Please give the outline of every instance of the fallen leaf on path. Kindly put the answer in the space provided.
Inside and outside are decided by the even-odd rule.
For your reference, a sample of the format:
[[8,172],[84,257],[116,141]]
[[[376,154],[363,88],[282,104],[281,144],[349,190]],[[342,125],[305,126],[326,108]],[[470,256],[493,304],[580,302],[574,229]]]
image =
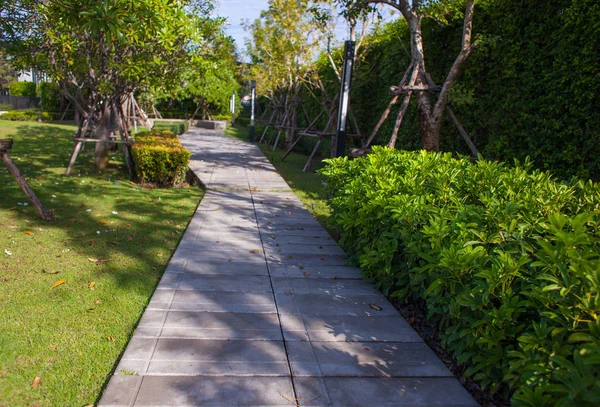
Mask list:
[[54,288],[59,286],[67,282],[65,281],[67,280],[62,279],[57,281],[52,285],[51,289],[52,288]]
[[41,378],[39,377],[35,377],[31,385],[32,388],[34,388],[38,387],[41,383]]
[[310,271],[306,271],[302,274],[305,276],[310,276],[311,272],[310,274]]
[[95,288],[95,282],[93,281],[91,282],[90,283],[88,287],[90,290],[94,290]]
[[294,294],[290,291],[286,291],[284,294],[288,296],[290,296]]
[[377,305],[369,303],[369,307],[373,309],[373,310],[380,311],[383,309],[383,308]]
[[261,252],[259,249],[254,249],[249,251],[251,252],[249,253],[253,253],[257,254]]
[[27,235],[31,235],[35,234],[33,232],[29,230],[26,230],[22,232]]

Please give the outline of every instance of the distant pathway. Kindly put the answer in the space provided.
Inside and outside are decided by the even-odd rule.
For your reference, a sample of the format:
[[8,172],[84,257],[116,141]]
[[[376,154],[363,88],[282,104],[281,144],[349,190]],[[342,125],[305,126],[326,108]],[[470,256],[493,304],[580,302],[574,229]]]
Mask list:
[[133,336],[100,402],[100,406],[394,406],[478,406],[443,364],[387,300],[359,276],[359,270],[345,265],[346,255],[307,210],[256,146],[228,138],[215,131],[192,129],[181,141],[193,154],[190,166],[208,189]]

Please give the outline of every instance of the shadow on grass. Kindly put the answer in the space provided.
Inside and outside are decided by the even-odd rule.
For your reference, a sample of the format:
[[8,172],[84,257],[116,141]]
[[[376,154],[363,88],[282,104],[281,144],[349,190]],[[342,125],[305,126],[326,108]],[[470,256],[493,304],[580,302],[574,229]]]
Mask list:
[[[181,238],[202,195],[202,191],[196,188],[164,189],[146,189],[129,182],[121,153],[112,151],[110,168],[99,172],[93,166],[93,147],[80,154],[71,177],[64,175],[73,146],[72,136],[75,127],[33,123],[0,123],[1,138],[13,138],[14,144],[9,153],[46,209],[55,210],[57,222],[43,222],[6,168],[0,164],[0,304],[2,311],[0,332],[0,371],[10,371],[9,375],[0,378],[0,398],[15,405],[40,400],[49,405],[75,405],[74,397],[99,391],[117,357],[123,350]],[[40,360],[47,352],[49,343],[63,346],[63,356],[52,364],[25,363],[16,358],[23,354],[23,360]],[[31,374],[42,375],[49,369],[44,378],[45,384],[34,396],[30,391]],[[48,290],[60,278],[67,282],[56,289]],[[81,355],[95,355],[93,362],[81,360]],[[65,325],[71,328],[63,333]]]

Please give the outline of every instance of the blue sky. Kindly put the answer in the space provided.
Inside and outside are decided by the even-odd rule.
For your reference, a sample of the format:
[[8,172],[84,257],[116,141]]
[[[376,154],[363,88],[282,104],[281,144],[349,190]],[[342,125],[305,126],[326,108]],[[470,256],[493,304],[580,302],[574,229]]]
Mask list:
[[[226,29],[227,33],[235,39],[238,50],[242,51],[245,46],[245,40],[247,35],[242,25],[242,21],[251,22],[260,17],[260,11],[268,9],[268,0],[216,0],[216,7],[215,14],[227,18],[228,22]],[[345,26],[339,26],[336,30],[336,39],[341,41],[345,40],[347,35]]]
[[216,9],[216,14],[220,16],[227,17],[228,21],[226,30],[228,34],[234,38],[238,49],[242,50],[244,46],[246,34],[242,26],[242,21],[247,21],[251,22],[258,18],[259,18],[261,11],[268,8],[268,0],[217,0]]

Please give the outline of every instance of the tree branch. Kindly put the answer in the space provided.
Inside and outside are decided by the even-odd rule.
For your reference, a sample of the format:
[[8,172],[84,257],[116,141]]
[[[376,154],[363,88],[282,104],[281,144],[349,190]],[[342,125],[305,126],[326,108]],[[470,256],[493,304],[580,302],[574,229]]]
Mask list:
[[464,19],[461,49],[450,70],[442,87],[434,108],[434,115],[436,120],[440,119],[447,104],[448,92],[455,81],[464,63],[468,58],[474,49],[474,45],[472,43],[472,31],[474,7],[474,0],[468,0],[467,2]]

